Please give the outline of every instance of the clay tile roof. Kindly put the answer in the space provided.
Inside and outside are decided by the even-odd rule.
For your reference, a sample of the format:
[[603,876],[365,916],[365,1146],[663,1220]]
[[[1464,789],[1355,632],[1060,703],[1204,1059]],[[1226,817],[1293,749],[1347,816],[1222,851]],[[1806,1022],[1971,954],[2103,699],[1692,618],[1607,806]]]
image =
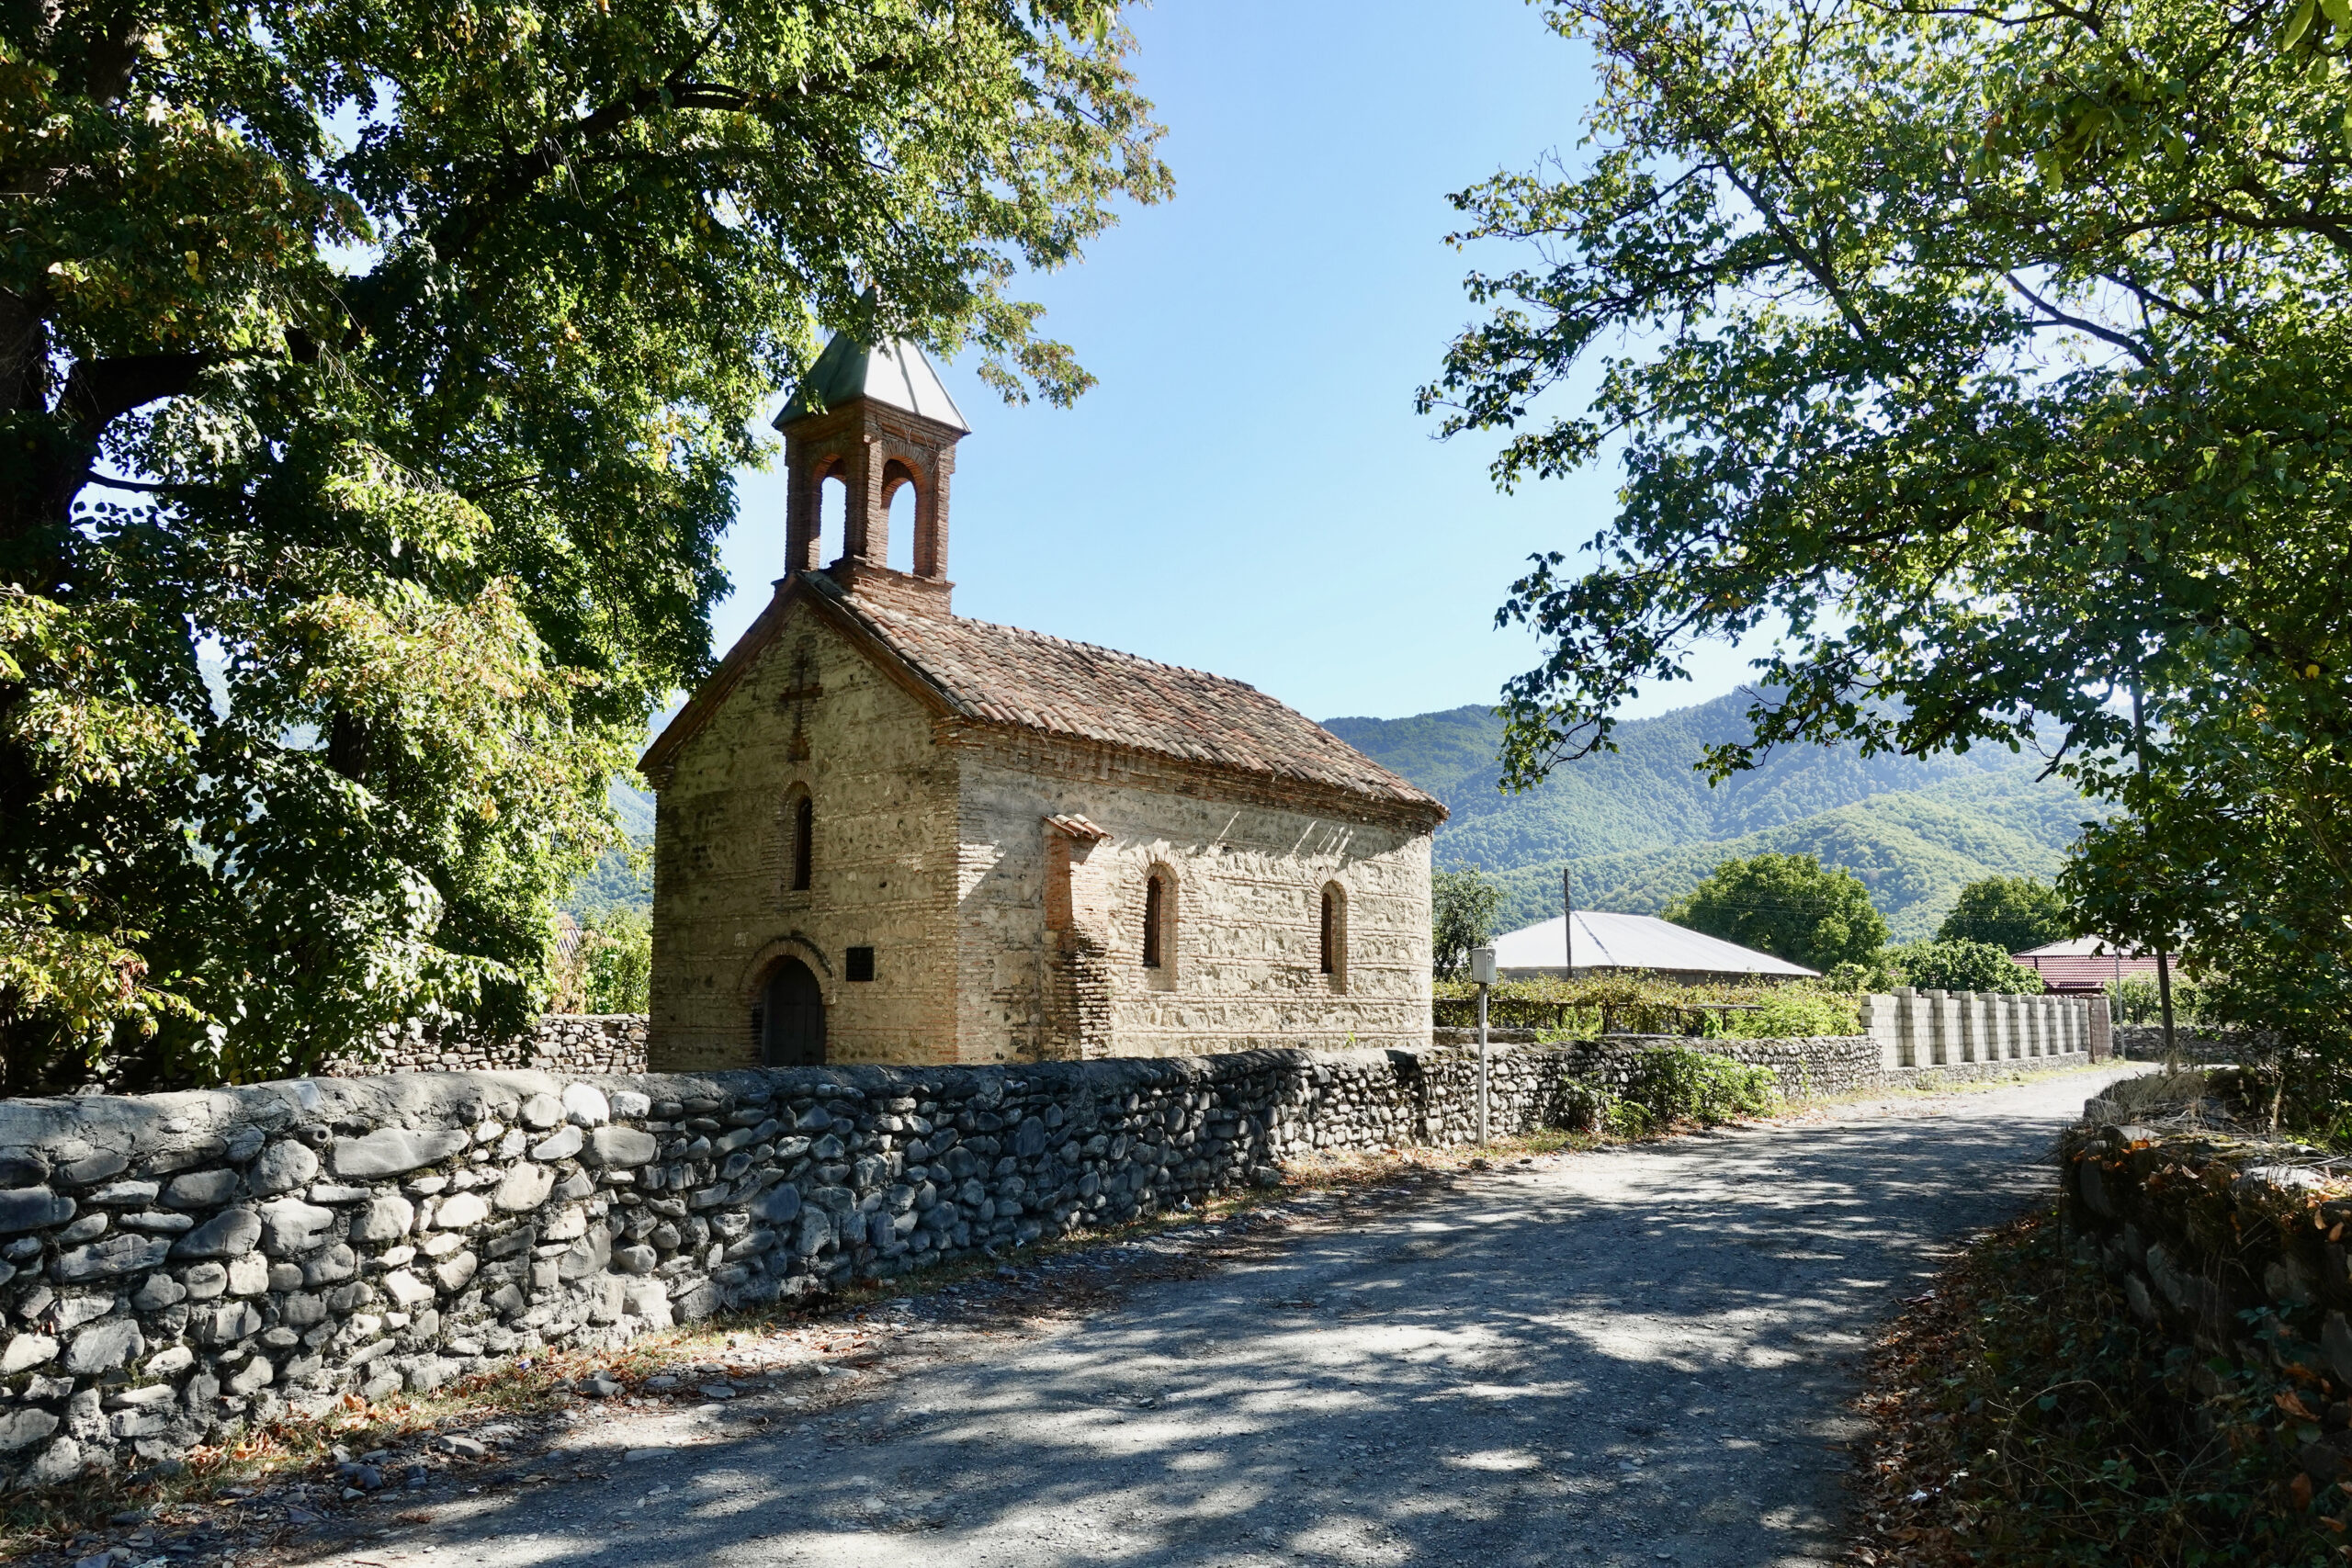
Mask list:
[[970,719],[1114,746],[1272,781],[1317,785],[1425,816],[1431,826],[1446,815],[1438,801],[1299,714],[1245,682],[1046,635],[958,616],[923,614],[836,592],[829,596],[846,606]]
[[1091,841],[1101,841],[1108,839],[1112,836],[1082,816],[1072,814],[1055,814],[1045,817],[1046,823],[1066,837]]

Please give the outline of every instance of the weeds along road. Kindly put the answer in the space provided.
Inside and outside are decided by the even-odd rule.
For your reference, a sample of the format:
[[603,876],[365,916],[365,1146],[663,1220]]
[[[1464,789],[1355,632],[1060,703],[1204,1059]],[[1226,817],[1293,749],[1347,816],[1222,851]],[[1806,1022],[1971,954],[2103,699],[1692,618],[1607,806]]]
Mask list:
[[2052,1190],[2045,1153],[2061,1125],[2124,1066],[1952,1096],[1911,1097],[1640,1148],[1512,1163],[1421,1196],[1311,1223],[1196,1278],[1138,1282],[1108,1307],[1017,1331],[985,1334],[932,1310],[854,1397],[813,1412],[779,1393],[673,1413],[599,1407],[539,1463],[554,1483],[445,1502],[361,1544],[285,1552],[277,1561],[342,1565],[923,1565],[1567,1564],[1794,1565],[1829,1562],[1838,1546],[1855,1359],[1875,1325],[1965,1232],[2002,1220]]

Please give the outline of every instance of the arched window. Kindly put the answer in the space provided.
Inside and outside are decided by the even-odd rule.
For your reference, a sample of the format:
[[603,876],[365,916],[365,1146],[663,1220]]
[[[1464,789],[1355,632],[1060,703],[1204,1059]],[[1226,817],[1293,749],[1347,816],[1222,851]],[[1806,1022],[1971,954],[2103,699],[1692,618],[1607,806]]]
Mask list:
[[882,481],[882,496],[888,520],[888,566],[900,571],[912,572],[915,563],[915,545],[920,497],[919,483],[912,469],[904,461],[893,458],[885,466]]
[[1344,888],[1335,881],[1325,885],[1320,897],[1319,949],[1319,971],[1335,988],[1344,988],[1347,964],[1346,897]]
[[846,554],[849,514],[852,501],[846,474],[838,459],[819,477],[816,502],[817,559],[821,567],[835,564]]
[[790,823],[790,890],[804,891],[810,889],[813,871],[813,799],[804,792],[792,803]]
[[1167,919],[1169,900],[1165,878],[1155,870],[1147,879],[1142,937],[1142,964],[1147,969],[1163,968],[1164,950],[1164,928]]

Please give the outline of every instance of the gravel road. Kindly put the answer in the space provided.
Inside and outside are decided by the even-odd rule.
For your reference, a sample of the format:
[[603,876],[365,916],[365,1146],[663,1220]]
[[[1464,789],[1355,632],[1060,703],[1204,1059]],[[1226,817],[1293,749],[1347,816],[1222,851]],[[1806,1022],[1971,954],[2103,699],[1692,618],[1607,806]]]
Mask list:
[[826,1399],[768,1393],[695,1409],[599,1407],[535,1467],[555,1483],[441,1502],[364,1544],[288,1551],[278,1561],[379,1568],[433,1565],[992,1565],[1549,1564],[1815,1565],[1836,1556],[1856,1353],[1896,1301],[1916,1293],[1956,1237],[2009,1216],[2052,1189],[2043,1155],[2062,1123],[2125,1066],[1944,1097],[1906,1097],[1643,1148],[1513,1163],[1406,1201],[1306,1203],[1284,1238],[1195,1277],[1138,1284],[1108,1307],[1025,1330],[989,1333],[905,1308],[909,1330],[877,1369],[823,1379]]

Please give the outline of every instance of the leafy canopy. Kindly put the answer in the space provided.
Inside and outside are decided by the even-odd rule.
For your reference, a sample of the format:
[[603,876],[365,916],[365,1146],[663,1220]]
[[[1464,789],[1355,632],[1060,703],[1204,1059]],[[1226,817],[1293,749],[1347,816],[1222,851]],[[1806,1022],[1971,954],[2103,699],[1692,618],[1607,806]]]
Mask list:
[[2039,974],[2014,962],[2006,947],[1971,939],[1939,939],[1897,945],[1887,949],[1881,959],[1893,983],[1922,988],[2018,994],[2039,994],[2045,988]]
[[617,903],[594,912],[577,926],[568,956],[556,964],[550,1010],[600,1014],[641,1014],[649,1011],[652,929],[647,908]]
[[1824,972],[1843,962],[1866,963],[1885,942],[1889,929],[1871,901],[1868,888],[1848,870],[1825,868],[1815,855],[1768,853],[1723,863],[1688,896],[1668,906],[1663,918],[1678,924]]
[[1464,971],[1471,950],[1487,943],[1496,933],[1496,921],[1505,896],[1503,887],[1475,866],[1436,871],[1432,876],[1433,966],[1438,976],[1450,978]]
[[1936,934],[1940,942],[1962,941],[1991,944],[2005,953],[2014,953],[2064,939],[2069,934],[2064,901],[2052,885],[2025,876],[1996,876],[1979,880],[1963,886]]
[[647,0],[262,5],[130,0],[118,6],[14,7],[0,27],[0,930],[15,940],[0,987],[0,1093],[68,1083],[96,1071],[126,1083],[251,1077],[301,1069],[433,1008],[515,1027],[547,984],[554,899],[614,833],[602,794],[658,700],[704,671],[734,469],[763,457],[747,422],[836,329],[970,348],[1008,396],[1069,400],[1089,378],[1010,288],[1018,272],[1072,261],[1124,197],[1155,200],[1168,186],[1114,4],[1102,0],[742,0],[684,7]]
[[[1521,784],[1608,742],[1618,707],[1646,682],[1675,680],[1694,640],[1775,630],[1750,739],[1710,749],[1717,777],[1792,739],[1920,754],[2056,737],[2055,771],[2123,809],[2091,836],[2062,886],[2082,929],[2189,950],[2234,978],[2244,1012],[2352,1035],[2352,419],[2343,399],[2352,352],[2352,161],[2341,81],[2352,17],[2341,6],[2190,0],[2064,6],[1569,0],[1546,14],[1593,51],[1603,82],[1580,164],[1499,176],[1458,195],[1467,239],[1522,241],[1526,265],[1468,279],[1487,318],[1457,339],[1421,402],[1445,411],[1444,430],[1508,432],[1494,474],[1507,488],[1622,453],[1621,508],[1576,567],[1559,551],[1536,558],[1500,612],[1551,639],[1544,663],[1510,683],[1507,776]],[[1546,398],[1573,375],[1594,378],[1588,407]]]

